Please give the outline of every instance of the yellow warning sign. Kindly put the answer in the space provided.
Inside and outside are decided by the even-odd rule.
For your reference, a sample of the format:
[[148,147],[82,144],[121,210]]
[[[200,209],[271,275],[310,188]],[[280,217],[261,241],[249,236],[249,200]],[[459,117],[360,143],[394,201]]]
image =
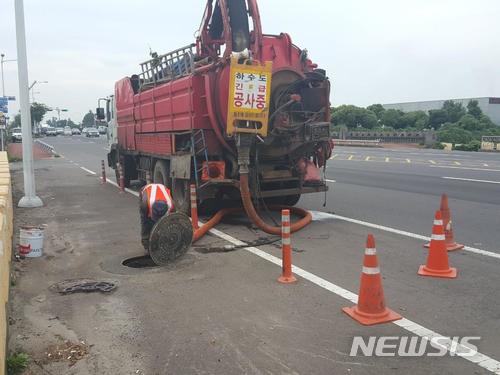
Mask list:
[[252,133],[267,136],[272,73],[272,62],[267,62],[263,65],[249,65],[246,63],[240,64],[236,58],[231,59],[228,107],[227,134],[231,135],[234,133]]

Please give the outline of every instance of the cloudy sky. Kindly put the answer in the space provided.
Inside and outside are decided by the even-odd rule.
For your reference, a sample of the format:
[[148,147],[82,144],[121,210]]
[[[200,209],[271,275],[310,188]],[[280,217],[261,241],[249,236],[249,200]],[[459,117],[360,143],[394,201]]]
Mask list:
[[[500,0],[343,0],[260,0],[259,4],[264,33],[288,32],[296,45],[308,49],[310,57],[328,72],[333,86],[332,105],[353,104],[362,106],[378,103],[484,96],[500,96]],[[36,87],[35,99],[51,106],[69,109],[68,116],[78,123],[85,112],[96,107],[97,98],[111,94],[115,80],[137,72],[139,63],[148,57],[149,48],[164,53],[192,42],[203,13],[205,1],[139,0],[24,0],[28,51],[29,79],[50,82]],[[14,0],[1,0],[0,35],[0,50],[8,59],[16,56],[14,13]],[[18,95],[16,62],[4,64],[6,95]],[[11,114],[18,110],[17,102],[10,105]]]

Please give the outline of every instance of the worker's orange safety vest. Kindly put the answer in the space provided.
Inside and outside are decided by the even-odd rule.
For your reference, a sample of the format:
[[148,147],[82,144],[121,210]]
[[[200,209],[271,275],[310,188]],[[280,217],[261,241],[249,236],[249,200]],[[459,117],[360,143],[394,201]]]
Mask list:
[[173,204],[171,196],[170,190],[162,184],[149,184],[143,188],[142,194],[146,194],[148,211],[148,217],[152,217],[152,207],[155,201],[163,201],[167,203],[168,207],[167,215],[173,210]]

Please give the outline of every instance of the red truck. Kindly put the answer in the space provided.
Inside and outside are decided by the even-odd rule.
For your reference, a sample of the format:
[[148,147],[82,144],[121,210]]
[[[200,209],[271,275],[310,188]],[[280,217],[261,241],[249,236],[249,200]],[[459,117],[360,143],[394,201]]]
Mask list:
[[325,72],[309,59],[307,51],[294,45],[289,34],[271,35],[263,34],[256,0],[208,0],[199,32],[195,43],[163,55],[151,54],[151,59],[141,64],[141,72],[116,82],[113,100],[116,113],[116,142],[112,143],[108,158],[109,167],[115,168],[121,163],[126,186],[133,180],[146,181],[147,173],[155,181],[171,187],[175,208],[188,213],[190,202],[189,186],[194,183],[197,187],[198,197],[202,202],[219,202],[224,199],[246,199],[248,205],[259,200],[293,206],[304,193],[320,192],[328,189],[319,172],[330,156],[333,145],[330,136],[330,83]]

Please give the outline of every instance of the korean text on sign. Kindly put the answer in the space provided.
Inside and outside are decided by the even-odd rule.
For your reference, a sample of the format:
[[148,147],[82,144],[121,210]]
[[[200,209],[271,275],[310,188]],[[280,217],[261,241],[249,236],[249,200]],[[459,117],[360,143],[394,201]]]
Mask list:
[[264,74],[255,74],[251,73],[235,72],[233,106],[236,108],[259,110],[265,109],[266,105],[267,83],[267,76]]

